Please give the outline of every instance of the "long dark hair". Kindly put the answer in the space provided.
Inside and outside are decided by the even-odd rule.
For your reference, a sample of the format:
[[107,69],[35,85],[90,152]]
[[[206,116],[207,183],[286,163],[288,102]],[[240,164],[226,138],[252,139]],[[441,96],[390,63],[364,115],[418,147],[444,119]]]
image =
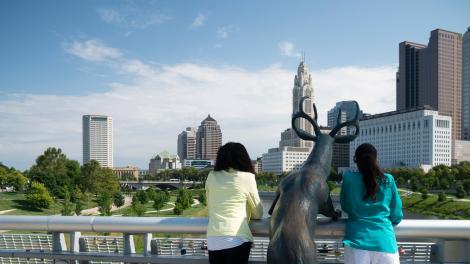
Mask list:
[[242,144],[234,142],[229,142],[219,148],[217,155],[214,171],[219,171],[231,169],[244,172],[249,172],[255,174],[255,172],[250,158],[246,149]]
[[363,182],[365,186],[366,192],[364,196],[364,200],[370,198],[374,201],[376,201],[376,195],[378,188],[378,183],[383,181],[384,175],[383,171],[379,166],[377,162],[377,151],[374,146],[368,143],[364,143],[359,146],[356,150],[354,160],[356,162],[357,166],[363,177]]

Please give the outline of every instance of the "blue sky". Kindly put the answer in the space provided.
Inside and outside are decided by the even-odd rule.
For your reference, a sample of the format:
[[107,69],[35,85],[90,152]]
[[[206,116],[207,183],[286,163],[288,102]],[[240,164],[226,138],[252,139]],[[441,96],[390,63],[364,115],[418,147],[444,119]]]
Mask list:
[[[81,160],[81,114],[93,113],[112,114],[115,120],[115,165],[135,164],[144,168],[152,155],[164,149],[176,152],[176,135],[187,126],[197,125],[210,111],[221,123],[225,141],[238,140],[248,144],[251,156],[259,156],[270,147],[276,146],[281,130],[289,126],[290,96],[294,76],[300,53],[304,51],[313,76],[317,102],[323,114],[339,100],[365,98],[369,89],[377,93],[377,101],[364,100],[361,107],[371,113],[394,109],[394,74],[398,61],[398,43],[405,40],[427,43],[430,30],[440,28],[463,33],[469,25],[470,1],[74,1],[0,1],[0,118],[4,121],[0,128],[0,148],[0,161],[23,169],[28,168],[47,146],[60,146],[72,158]],[[221,99],[233,102],[233,108],[226,109],[227,103],[213,103]],[[204,92],[213,100],[205,101]],[[181,105],[175,108],[170,102]]]

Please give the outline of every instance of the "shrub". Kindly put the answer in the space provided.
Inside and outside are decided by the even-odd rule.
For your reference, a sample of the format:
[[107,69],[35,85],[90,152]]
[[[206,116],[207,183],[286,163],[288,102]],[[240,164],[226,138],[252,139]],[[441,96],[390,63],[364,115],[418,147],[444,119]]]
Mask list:
[[116,207],[120,207],[124,205],[125,203],[125,198],[122,194],[121,192],[118,192],[114,194],[113,198],[113,202]]
[[422,189],[421,190],[421,196],[423,200],[427,199],[429,197],[428,190],[424,188]]
[[444,192],[439,192],[438,196],[438,200],[439,202],[443,202],[446,201],[446,196]]
[[176,215],[181,215],[184,210],[181,205],[182,204],[176,203],[174,209],[173,208],[173,213]]
[[26,200],[29,206],[34,209],[38,210],[42,209],[49,208],[53,201],[53,200],[48,191],[42,183],[37,182],[33,181],[26,195]]
[[146,210],[146,206],[143,204],[139,202],[133,202],[131,208],[133,213],[138,216],[143,216],[145,214]]
[[464,189],[463,186],[459,185],[457,188],[457,190],[456,197],[462,199],[463,197],[464,199],[467,194]]
[[200,193],[200,194],[198,198],[199,202],[204,205],[207,205],[206,193],[204,192]]
[[110,216],[111,214],[111,210],[113,202],[113,200],[110,194],[105,192],[99,195],[97,201],[99,209],[100,212],[102,216]]

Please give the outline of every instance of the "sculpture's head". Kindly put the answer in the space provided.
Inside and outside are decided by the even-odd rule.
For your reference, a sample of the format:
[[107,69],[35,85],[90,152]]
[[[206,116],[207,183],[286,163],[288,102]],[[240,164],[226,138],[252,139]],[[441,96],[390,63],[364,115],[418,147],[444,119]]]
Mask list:
[[[304,111],[303,107],[304,101],[309,97],[303,97],[299,104],[299,111],[295,113],[292,117],[292,127],[301,139],[306,140],[317,142],[319,138],[324,137],[317,122],[318,117],[317,110],[315,104],[313,104],[314,115],[315,117],[313,118]],[[355,100],[354,102],[356,109],[355,116],[350,120],[343,122],[341,122],[342,113],[341,108],[338,114],[337,119],[336,125],[331,131],[328,135],[332,138],[334,143],[347,143],[355,139],[359,133],[359,121],[360,109],[358,104]],[[297,127],[297,125],[295,121],[300,118],[304,118],[312,125],[314,130],[314,135],[310,134],[302,129]],[[342,129],[347,127],[347,128],[351,127],[354,128],[354,133],[346,135],[336,135]]]

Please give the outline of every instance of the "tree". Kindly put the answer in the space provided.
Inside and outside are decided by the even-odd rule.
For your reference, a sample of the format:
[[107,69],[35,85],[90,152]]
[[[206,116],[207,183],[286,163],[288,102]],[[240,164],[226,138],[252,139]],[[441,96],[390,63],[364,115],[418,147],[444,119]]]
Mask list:
[[156,210],[161,210],[163,208],[167,201],[166,194],[163,192],[159,191],[155,193],[154,200],[153,208]]
[[121,192],[116,192],[113,197],[113,201],[115,206],[118,207],[120,207],[124,205],[125,203],[125,198],[122,194]]
[[111,214],[111,210],[113,202],[112,196],[107,192],[105,192],[98,195],[97,202],[99,209],[100,212],[102,216],[110,216]]
[[96,160],[91,160],[91,161],[83,165],[81,169],[81,180],[82,190],[91,192],[97,195],[104,192],[114,193],[119,191],[119,181],[116,175],[108,168],[101,168],[99,164]]
[[175,203],[175,208],[174,206],[173,213],[176,215],[181,215],[184,210],[181,204],[179,203]]
[[206,193],[205,192],[201,192],[198,197],[199,202],[204,205],[207,205]]
[[149,199],[146,192],[143,190],[138,190],[135,194],[133,198],[137,199],[137,202],[138,200],[141,204],[145,204],[148,203]]
[[131,207],[133,213],[138,216],[143,216],[145,214],[146,210],[147,209],[145,205],[141,203],[137,200],[134,202],[133,200]]
[[414,192],[418,191],[419,187],[419,182],[418,178],[414,177],[412,177],[411,180],[411,190]]
[[463,197],[464,199],[467,194],[464,189],[462,185],[459,185],[456,190],[457,191],[456,196],[456,197],[462,199]]
[[443,202],[446,201],[446,196],[444,192],[439,192],[438,196],[438,200],[439,202]]
[[65,187],[70,187],[72,182],[69,176],[67,166],[68,160],[65,154],[63,154],[61,148],[48,148],[45,152],[36,159],[36,164],[31,167],[28,173],[29,178],[33,181],[37,182],[42,183],[53,196],[57,196],[63,198],[65,193],[64,194]]
[[80,215],[82,210],[85,209],[85,206],[88,201],[88,196],[81,191],[77,186],[73,191],[71,196],[71,200],[75,205],[74,211],[77,216],[79,216]]
[[6,181],[7,185],[12,186],[14,190],[19,192],[23,191],[27,183],[28,179],[22,174],[18,171],[14,170],[16,171],[11,171],[6,177]]
[[44,184],[37,182],[32,182],[30,187],[26,195],[26,200],[29,206],[34,209],[39,210],[49,208],[53,201],[53,200],[48,191],[44,185]]
[[71,202],[71,198],[69,192],[65,193],[64,201],[62,205],[61,214],[61,215],[66,216],[74,215],[73,214],[75,210],[75,207],[73,203]]
[[427,199],[429,197],[428,190],[426,188],[422,188],[421,191],[421,196],[423,200]]
[[190,207],[192,203],[192,199],[191,195],[186,188],[182,188],[178,191],[178,195],[175,204],[180,204],[183,209],[186,209]]
[[156,193],[156,189],[152,186],[150,187],[146,190],[146,192],[148,200],[154,200]]
[[470,179],[466,179],[462,182],[464,183],[462,184],[465,191],[468,193],[470,192]]

